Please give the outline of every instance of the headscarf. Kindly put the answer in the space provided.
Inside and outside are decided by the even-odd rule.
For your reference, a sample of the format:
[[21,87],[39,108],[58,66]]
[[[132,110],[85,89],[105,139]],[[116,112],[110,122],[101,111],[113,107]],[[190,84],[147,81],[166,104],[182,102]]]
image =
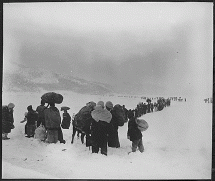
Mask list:
[[9,103],[8,106],[8,108],[14,108],[15,106],[13,103]]

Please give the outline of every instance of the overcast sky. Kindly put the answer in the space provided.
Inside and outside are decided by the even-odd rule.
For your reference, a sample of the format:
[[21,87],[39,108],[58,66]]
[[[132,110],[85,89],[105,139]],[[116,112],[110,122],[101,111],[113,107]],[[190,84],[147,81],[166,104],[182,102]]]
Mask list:
[[98,81],[110,84],[131,84],[135,83],[142,84],[150,83],[164,85],[170,93],[178,92],[189,94],[200,92],[205,94],[212,93],[213,38],[212,34],[213,30],[213,3],[180,3],[176,2],[172,3],[133,3],[129,2],[123,3],[70,3],[60,2],[43,3],[4,3],[3,8],[3,33],[4,39],[3,46],[4,62],[14,62],[26,65],[32,67],[39,67],[48,68],[56,72],[70,74],[81,77],[86,79]]

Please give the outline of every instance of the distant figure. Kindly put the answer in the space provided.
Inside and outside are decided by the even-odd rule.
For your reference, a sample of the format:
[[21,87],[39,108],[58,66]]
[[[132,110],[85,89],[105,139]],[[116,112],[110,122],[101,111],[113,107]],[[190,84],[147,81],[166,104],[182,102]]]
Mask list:
[[36,110],[38,113],[37,127],[41,126],[39,125],[41,124],[45,126],[45,119],[44,110],[46,109],[45,102],[42,98],[41,103],[41,105],[36,108]]
[[146,114],[147,112],[147,106],[145,102],[143,105],[143,114]]
[[125,119],[127,122],[128,118],[128,111],[125,107],[125,105],[122,106],[122,107],[124,111],[125,115]]
[[9,133],[12,131],[10,130],[15,128],[14,125],[13,110],[13,108],[16,106],[12,103],[7,104],[9,105],[2,106],[2,140],[7,140],[11,138],[8,138],[8,133]]
[[152,102],[150,108],[151,106],[151,112],[153,112],[154,106]]
[[130,109],[128,111],[128,118],[129,120],[134,117],[134,111]]

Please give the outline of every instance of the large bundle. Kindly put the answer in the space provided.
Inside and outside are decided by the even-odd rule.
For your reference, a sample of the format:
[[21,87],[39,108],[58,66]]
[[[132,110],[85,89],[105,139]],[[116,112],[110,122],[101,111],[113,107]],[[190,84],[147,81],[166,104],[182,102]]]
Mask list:
[[84,106],[74,117],[73,122],[72,121],[73,126],[74,126],[81,131],[86,133],[87,129],[88,131],[90,127],[90,125],[92,121],[91,111],[93,110],[92,108],[88,106]]
[[42,95],[41,99],[45,101],[45,103],[50,103],[48,104],[53,103],[59,104],[63,102],[63,96],[60,94],[53,92],[47,92],[49,93],[44,93],[46,94]]
[[51,108],[48,108],[44,110],[45,118],[45,124],[48,129],[59,128],[61,123],[61,117],[59,112],[57,108],[53,107],[55,108],[49,107]]
[[64,110],[66,111],[70,109],[70,108],[66,106],[62,106],[61,109],[61,111],[65,111]]
[[138,126],[138,129],[141,131],[146,131],[147,130],[149,126],[147,122],[143,119],[136,119],[136,122]]
[[42,125],[40,125],[40,126],[36,128],[34,138],[42,141],[46,141],[45,140],[47,136],[46,130],[44,126]]
[[123,126],[126,121],[125,117],[125,113],[121,105],[117,104],[113,107],[112,113],[113,117],[113,119],[115,119],[118,125],[119,126]]
[[98,122],[99,121],[103,121],[109,123],[110,123],[111,119],[112,119],[112,115],[111,114],[107,109],[103,109],[101,105],[98,105],[94,108],[96,109],[92,111],[91,115],[94,120]]
[[28,137],[33,137],[35,133],[36,126],[34,125],[26,125],[26,133]]

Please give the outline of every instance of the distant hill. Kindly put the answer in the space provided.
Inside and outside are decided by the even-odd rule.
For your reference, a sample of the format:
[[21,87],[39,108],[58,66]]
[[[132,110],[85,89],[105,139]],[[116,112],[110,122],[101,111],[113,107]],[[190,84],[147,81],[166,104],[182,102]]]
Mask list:
[[79,78],[68,75],[59,74],[54,72],[43,69],[37,68],[32,68],[26,67],[23,65],[16,65],[16,69],[11,72],[9,71],[3,73],[3,90],[10,91],[19,91],[36,92],[42,90],[52,91],[53,90],[72,90],[70,91],[86,94],[84,93],[91,94],[104,94],[111,93],[112,88],[108,85],[96,82],[89,81]]
[[3,83],[2,88],[6,91],[16,91],[21,92],[19,91],[30,92],[38,92],[42,90],[49,91],[58,90],[62,90],[71,91],[84,94],[95,94],[102,95],[112,93],[126,94],[135,95],[143,95],[150,94],[159,95],[166,91],[164,85],[155,84],[151,83],[148,83],[143,80],[143,84],[139,84],[135,82],[131,83],[124,80],[120,81],[116,83],[109,84],[93,81],[87,80],[70,75],[63,74],[57,73],[53,71],[48,70],[34,67],[28,67],[22,64],[13,63],[7,66],[7,68],[3,69]]

